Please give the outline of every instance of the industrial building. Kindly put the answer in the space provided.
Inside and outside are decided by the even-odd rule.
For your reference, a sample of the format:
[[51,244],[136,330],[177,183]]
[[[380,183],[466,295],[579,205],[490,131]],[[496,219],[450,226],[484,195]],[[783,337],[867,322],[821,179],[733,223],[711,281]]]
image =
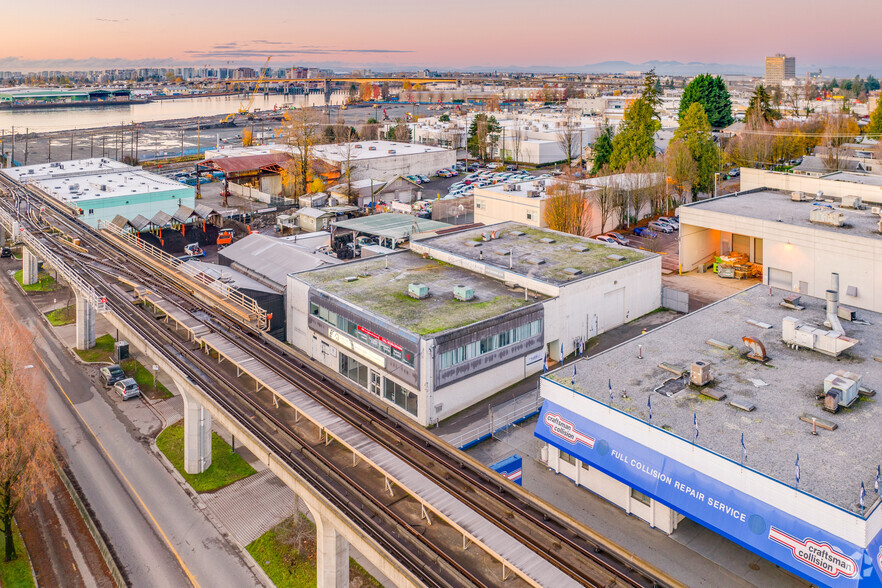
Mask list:
[[342,177],[347,177],[347,165],[352,180],[375,179],[390,180],[400,176],[405,176],[414,174],[431,176],[441,169],[453,167],[456,162],[456,150],[417,144],[386,141],[362,141],[350,143],[319,145],[313,147],[314,157],[340,168]]
[[118,215],[130,220],[139,215],[149,219],[161,211],[171,217],[181,206],[195,208],[195,188],[155,174],[105,158],[93,158],[82,160],[49,163],[4,169],[0,171],[12,179],[29,185],[40,190],[53,199],[69,208],[72,215],[78,216],[89,225],[96,226],[101,222],[109,223]]
[[794,295],[790,290],[757,285],[604,352],[544,376],[539,383],[544,404],[535,429],[548,467],[668,534],[686,517],[818,586],[879,586],[882,567],[882,512],[878,487],[882,448],[877,439],[882,430],[882,408],[873,396],[882,383],[882,364],[874,360],[882,341],[882,314],[860,310],[854,322],[840,321],[835,276],[827,275],[825,299]]
[[661,304],[661,261],[659,255],[514,223],[503,223],[410,242],[411,250],[287,276],[288,342],[424,425],[433,424],[543,369],[546,361],[553,366],[589,338],[652,311]]
[[41,88],[30,88],[21,87],[0,89],[0,108],[32,107],[49,106],[74,106],[99,104],[107,102],[122,103],[130,102],[131,97],[131,90],[123,88],[104,89],[100,88],[85,89]]
[[700,264],[712,264],[716,257],[732,252],[746,255],[749,262],[762,265],[765,284],[812,296],[823,297],[831,271],[839,273],[843,284],[841,299],[846,306],[882,312],[882,289],[877,280],[882,273],[882,250],[879,246],[880,215],[857,197],[828,198],[805,192],[785,192],[759,188],[753,190],[683,205],[679,208],[680,230],[680,265],[684,271],[695,270]]
[[822,174],[816,177],[749,168],[741,168],[740,179],[742,191],[764,188],[789,192],[800,191],[810,195],[817,195],[820,191],[821,197],[838,199],[849,196],[861,197],[863,203],[877,205],[882,204],[882,177],[876,174],[867,174],[839,171]]

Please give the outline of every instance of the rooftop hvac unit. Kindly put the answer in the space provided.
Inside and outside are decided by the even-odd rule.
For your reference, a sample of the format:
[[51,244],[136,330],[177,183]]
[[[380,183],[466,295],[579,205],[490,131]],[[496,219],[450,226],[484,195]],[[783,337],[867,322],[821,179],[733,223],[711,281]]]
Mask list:
[[862,200],[860,196],[843,196],[841,202],[841,207],[857,209],[862,209]]
[[837,370],[824,379],[825,404],[824,409],[832,412],[836,412],[840,406],[849,406],[857,399],[862,377],[857,374],[843,370]]
[[468,301],[473,299],[475,295],[474,289],[470,287],[462,285],[456,285],[453,291],[454,299],[462,301]]
[[397,153],[396,150],[392,149],[389,149],[388,152],[388,154],[395,154]]
[[841,212],[834,211],[824,208],[818,208],[810,211],[810,221],[816,223],[832,226],[841,227],[845,224],[845,215]]
[[527,192],[527,196],[530,197],[535,198],[540,196],[540,192],[536,190],[528,190]]
[[429,289],[427,285],[421,284],[414,284],[412,283],[408,285],[408,296],[415,299],[426,299],[429,295]]
[[793,201],[800,202],[807,201],[808,199],[807,195],[803,192],[799,191],[794,191],[791,195],[791,200]]
[[709,383],[712,379],[710,372],[710,367],[709,363],[702,361],[696,361],[691,364],[690,375],[690,379],[691,383],[697,386],[703,386]]

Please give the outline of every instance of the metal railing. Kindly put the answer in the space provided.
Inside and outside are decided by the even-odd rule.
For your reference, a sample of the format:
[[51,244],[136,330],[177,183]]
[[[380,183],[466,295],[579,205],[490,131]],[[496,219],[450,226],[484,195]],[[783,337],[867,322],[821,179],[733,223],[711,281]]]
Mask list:
[[[106,297],[98,292],[64,261],[45,246],[40,240],[19,224],[18,234],[12,235],[14,240],[21,241],[37,257],[56,270],[74,290],[86,297],[89,303],[98,313],[102,314],[106,313]],[[12,234],[15,221],[12,215],[0,207],[0,221]]]
[[249,321],[256,322],[258,330],[266,330],[268,326],[268,319],[266,310],[260,307],[256,300],[240,292],[233,286],[207,275],[195,267],[187,264],[176,257],[151,244],[144,241],[137,236],[111,223],[102,223],[101,228],[124,241],[127,245],[143,253],[155,261],[199,284],[214,293],[220,299],[234,307],[245,315]]
[[488,415],[486,420],[472,428],[455,435],[442,437],[446,441],[459,449],[466,449],[507,429],[514,425],[523,421],[539,412],[543,401],[537,389],[488,409]]

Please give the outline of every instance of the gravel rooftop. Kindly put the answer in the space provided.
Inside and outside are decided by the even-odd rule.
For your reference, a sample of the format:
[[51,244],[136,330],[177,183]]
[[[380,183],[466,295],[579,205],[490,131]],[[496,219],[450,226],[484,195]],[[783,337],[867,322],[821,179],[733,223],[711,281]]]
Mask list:
[[[296,274],[296,278],[379,316],[400,327],[420,335],[435,333],[461,327],[498,316],[512,310],[544,301],[546,297],[530,291],[526,301],[523,288],[508,288],[502,282],[410,252],[403,252]],[[407,295],[409,283],[426,285],[429,289],[429,297],[421,300],[414,299]],[[469,301],[454,300],[453,291],[455,285],[465,285],[474,289],[475,297]],[[353,281],[345,281],[350,277],[358,277]]]
[[[420,240],[419,246],[447,252],[494,267],[515,272],[549,284],[560,285],[567,283],[651,257],[657,254],[628,247],[607,244],[587,238],[560,232],[532,227],[514,222],[505,222],[446,235]],[[489,241],[483,241],[482,235],[497,231],[498,238]],[[622,256],[622,260],[609,259],[610,255]],[[577,274],[566,272],[571,268],[582,272]]]
[[[802,295],[803,311],[781,307],[782,298],[793,293],[760,284],[674,321],[598,355],[578,362],[575,390],[606,404],[609,400],[608,381],[613,385],[612,406],[644,421],[648,418],[647,397],[652,394],[652,424],[692,441],[693,412],[699,421],[699,445],[738,462],[741,458],[741,433],[748,453],[745,465],[790,486],[794,483],[797,451],[801,466],[800,490],[858,514],[861,481],[866,486],[866,513],[878,498],[873,489],[878,464],[882,464],[882,397],[861,397],[849,408],[841,408],[835,415],[825,411],[816,396],[823,392],[823,378],[840,368],[863,376],[862,386],[882,392],[882,364],[873,357],[882,356],[882,315],[858,309],[857,318],[870,324],[841,321],[847,335],[861,341],[837,359],[811,350],[792,350],[782,342],[782,320],[789,315],[823,329],[825,301]],[[719,401],[699,393],[698,389],[673,380],[657,393],[655,388],[676,377],[658,365],[664,363],[688,370],[696,359],[710,362],[712,393],[728,395]],[[751,336],[764,344],[769,360],[765,365],[747,359],[742,336]],[[803,413],[838,425],[833,432],[818,427],[819,436],[811,435],[812,425],[799,419]],[[547,377],[571,388],[573,366],[567,365]],[[730,400],[757,406],[750,413],[730,406]],[[711,339],[733,346],[728,351],[705,342]],[[745,322],[751,319],[773,325],[768,329]],[[637,359],[638,344],[643,344],[643,359]]]

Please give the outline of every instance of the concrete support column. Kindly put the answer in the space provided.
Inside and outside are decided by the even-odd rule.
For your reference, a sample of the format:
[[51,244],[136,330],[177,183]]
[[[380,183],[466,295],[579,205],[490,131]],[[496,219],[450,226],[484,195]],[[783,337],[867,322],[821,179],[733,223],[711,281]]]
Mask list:
[[95,310],[88,299],[83,295],[77,292],[76,297],[76,347],[81,350],[92,349],[95,345]]
[[5,245],[5,244],[7,237],[6,231],[5,227],[1,224],[0,225],[0,246]]
[[317,588],[347,588],[349,584],[349,545],[345,538],[339,534],[331,524],[323,520],[321,516],[317,516],[314,510],[313,514],[316,526],[317,566]]
[[201,473],[208,469],[212,463],[211,430],[212,419],[211,415],[197,400],[181,389],[184,406],[184,461],[185,471],[190,474],[196,474]]
[[38,260],[27,247],[23,247],[22,250],[22,285],[31,285],[37,283],[38,279]]

